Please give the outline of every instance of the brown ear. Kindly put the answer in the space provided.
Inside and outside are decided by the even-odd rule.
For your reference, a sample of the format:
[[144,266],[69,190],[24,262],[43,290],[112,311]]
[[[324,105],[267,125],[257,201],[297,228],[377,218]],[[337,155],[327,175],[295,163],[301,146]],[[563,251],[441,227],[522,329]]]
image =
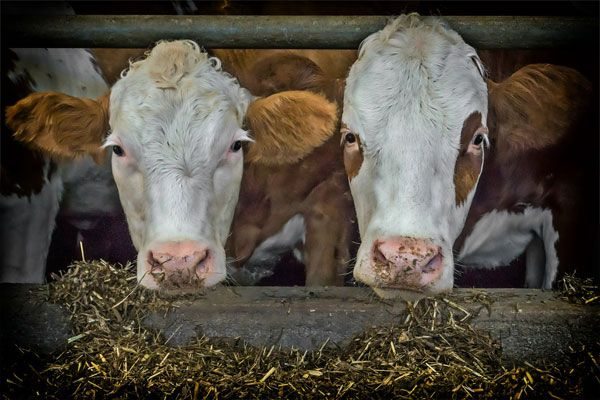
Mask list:
[[109,129],[108,117],[109,93],[96,100],[84,98],[79,98],[60,93],[50,92],[40,92],[31,94],[14,105],[6,109],[6,124],[14,133],[15,139],[24,143],[31,147],[51,156],[69,159],[88,154],[96,160],[101,159],[105,151],[100,147]]
[[527,149],[538,149],[555,144],[566,135],[589,104],[592,84],[578,72],[571,68],[547,64],[532,64],[520,69],[503,82],[496,84],[488,82],[489,98],[489,106],[488,125],[491,137],[497,140],[497,147],[506,154]]
[[305,91],[287,91],[259,99],[250,104],[246,116],[246,121],[255,142],[250,145],[246,156],[246,161],[273,165],[287,164],[297,162],[323,143],[334,134],[337,124],[337,106],[321,95]]

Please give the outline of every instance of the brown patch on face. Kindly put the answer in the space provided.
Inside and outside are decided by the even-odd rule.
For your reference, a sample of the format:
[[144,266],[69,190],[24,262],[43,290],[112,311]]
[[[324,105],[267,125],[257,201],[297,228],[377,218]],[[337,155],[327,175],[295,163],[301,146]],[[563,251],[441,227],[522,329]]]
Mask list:
[[355,143],[348,143],[345,138],[345,135],[350,132],[346,128],[342,128],[342,138],[344,149],[343,154],[343,158],[345,170],[349,180],[351,181],[358,173],[361,167],[364,160],[362,145],[360,139],[359,135],[354,135]]
[[41,92],[32,94],[6,110],[6,125],[14,131],[14,138],[43,153],[61,158],[75,158],[82,155],[88,154],[100,159],[99,154],[104,152],[100,147],[109,129],[108,118],[109,97],[108,93],[97,100],[75,97],[53,92]]
[[254,101],[248,108],[246,116],[246,122],[256,142],[248,146],[248,151],[245,155],[246,161],[252,163],[261,163],[269,165],[279,165],[297,162],[321,145],[334,134],[337,123],[337,106],[320,95],[306,91],[287,91]]
[[467,152],[474,134],[481,125],[481,114],[478,112],[473,112],[465,121],[461,133],[461,143],[458,157],[455,166],[454,176],[455,192],[455,202],[458,207],[462,204],[477,182],[481,169],[481,164],[483,160],[483,151],[480,155],[475,155]]

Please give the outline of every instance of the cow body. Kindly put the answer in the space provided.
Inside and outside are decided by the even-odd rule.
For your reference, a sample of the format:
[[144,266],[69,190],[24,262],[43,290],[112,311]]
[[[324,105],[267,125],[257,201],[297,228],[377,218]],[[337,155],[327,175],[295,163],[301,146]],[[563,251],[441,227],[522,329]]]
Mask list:
[[[244,284],[255,284],[259,280],[272,274],[281,257],[292,249],[305,265],[307,285],[343,285],[348,266],[352,233],[353,208],[339,153],[339,135],[336,134],[305,157],[295,162],[278,165],[261,162],[245,162],[239,197],[232,226],[228,253],[235,261],[228,270],[233,281]],[[344,77],[355,56],[355,51],[281,50],[215,50],[214,54],[222,61],[224,69],[238,77],[240,84],[256,96],[269,96],[285,90],[307,90],[317,93],[324,93],[331,101],[339,102],[341,95],[339,79]]]
[[[41,283],[45,281],[46,260],[58,210],[69,216],[70,223],[76,228],[83,231],[92,227],[101,215],[118,213],[120,208],[116,189],[107,160],[98,165],[89,157],[71,161],[53,160],[13,140],[12,133],[3,126],[2,137],[2,196],[0,200],[1,227],[0,282]],[[4,58],[6,65],[6,74],[3,78],[3,104],[10,104],[33,92],[55,90],[79,96],[97,96],[109,90],[89,51],[81,49],[10,49]]]
[[398,295],[396,288],[438,293],[453,288],[454,261],[464,265],[490,268],[508,264],[525,250],[527,259],[526,286],[550,288],[559,271],[586,267],[579,262],[588,242],[597,238],[596,227],[585,229],[586,241],[571,235],[590,198],[582,192],[593,173],[577,155],[578,128],[594,136],[598,132],[584,123],[590,94],[589,82],[573,69],[536,64],[523,69],[499,84],[484,81],[484,67],[475,51],[441,21],[426,21],[415,15],[403,15],[364,41],[348,78],[344,102],[345,164],[357,211],[362,242],[354,275],[384,296]]
[[[593,267],[596,256],[583,250],[594,246],[597,236],[593,224],[598,195],[591,183],[594,178],[593,151],[597,129],[592,122],[593,101],[589,82],[578,73],[570,68],[538,64],[524,67],[503,82],[497,83],[489,81],[490,114],[488,119],[491,146],[465,226],[455,245],[459,263],[483,267],[505,266],[525,251],[526,261],[525,286],[551,288],[560,269],[569,272],[575,270],[584,275],[598,275]],[[581,148],[582,139],[591,144],[587,149]],[[582,132],[586,133],[586,140],[580,136]]]
[[[332,150],[339,142],[335,99],[341,92],[334,82],[325,90],[321,84],[327,80],[312,61],[305,80],[286,82],[296,65],[306,65],[303,58],[270,59],[261,64],[267,74],[249,90],[239,85],[234,77],[222,69],[223,64],[235,69],[235,63],[210,57],[191,41],[160,42],[146,58],[132,63],[129,69],[113,87],[109,98],[85,99],[57,93],[42,93],[23,100],[7,110],[7,118],[18,139],[46,152],[65,155],[94,151],[102,145],[113,149],[112,167],[133,242],[138,251],[138,279],[145,287],[184,290],[214,285],[226,277],[224,250],[232,220],[236,219],[232,244],[237,259],[247,261],[258,247],[257,258],[305,237],[307,243],[299,243],[309,264],[336,272],[307,271],[309,284],[339,283],[338,271],[348,258],[348,251],[340,247],[340,242],[349,242],[349,235],[339,230],[340,215],[351,209],[341,168],[341,158]],[[51,123],[39,128],[46,115],[52,115]],[[245,66],[235,73],[244,81]],[[236,209],[241,186],[242,192],[240,206]],[[329,155],[321,161],[319,155]],[[323,236],[315,235],[317,229]]]

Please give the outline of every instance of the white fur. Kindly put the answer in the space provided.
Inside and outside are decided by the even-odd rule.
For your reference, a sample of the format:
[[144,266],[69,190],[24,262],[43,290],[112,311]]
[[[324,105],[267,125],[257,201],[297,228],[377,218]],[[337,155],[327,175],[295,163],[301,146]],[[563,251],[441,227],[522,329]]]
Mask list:
[[[50,181],[46,181],[42,191],[29,197],[18,197],[14,195],[0,198],[2,245],[0,257],[0,281],[15,282],[44,283],[46,260],[60,202],[62,197],[61,212],[77,218],[76,226],[83,229],[91,226],[99,214],[115,212],[119,207],[116,188],[113,181],[109,164],[98,166],[89,157],[79,160],[60,164]],[[31,89],[35,91],[59,91],[70,95],[95,98],[107,92],[108,87],[93,61],[93,57],[89,51],[84,49],[34,48],[13,49],[19,59],[14,70],[9,73],[9,79],[16,81],[29,76],[35,83]]]
[[[144,284],[146,255],[153,244],[164,241],[192,240],[207,246],[213,251],[215,274],[204,280],[207,287],[225,279],[225,256],[223,247],[227,238],[238,196],[243,166],[242,150],[234,153],[228,151],[235,140],[250,140],[248,134],[241,129],[242,121],[251,98],[249,92],[239,86],[237,80],[220,70],[220,62],[201,51],[196,43],[189,41],[158,44],[147,59],[133,64],[131,68],[114,86],[111,93],[110,123],[112,132],[106,144],[118,144],[125,150],[125,157],[113,156],[113,172],[134,244],[138,250],[138,279]],[[164,84],[156,82],[155,70],[157,65],[168,63],[169,50],[174,47],[185,48],[185,64],[179,67],[177,78]]]
[[512,213],[505,211],[493,211],[483,216],[475,225],[472,232],[466,239],[457,258],[462,264],[486,268],[491,268],[508,264],[527,249],[526,286],[531,287],[540,287],[550,290],[557,273],[558,261],[555,245],[558,240],[558,233],[553,226],[553,219],[551,210],[528,207],[521,213]]
[[364,160],[357,176],[350,181],[362,239],[354,272],[356,278],[368,284],[374,284],[374,276],[367,263],[375,239],[393,236],[406,236],[429,239],[441,247],[444,258],[444,271],[440,280],[429,289],[433,291],[442,291],[453,287],[453,267],[452,246],[464,223],[473,193],[462,206],[456,206],[453,177],[463,123],[472,112],[481,112],[483,125],[487,118],[487,88],[480,71],[472,58],[478,59],[475,50],[464,42],[457,33],[445,27],[440,21],[430,18],[423,19],[415,15],[404,15],[394,20],[381,31],[371,35],[361,44],[359,55],[348,76],[344,99],[343,122],[361,139]]
[[[63,185],[60,176],[45,184],[40,192],[30,197],[6,196],[0,197],[0,236],[3,240],[0,244],[0,260],[2,264],[0,268],[0,282],[23,283],[45,283],[46,261],[55,224],[55,219],[59,209],[59,204],[63,189]],[[49,161],[45,162],[44,174],[49,167]]]

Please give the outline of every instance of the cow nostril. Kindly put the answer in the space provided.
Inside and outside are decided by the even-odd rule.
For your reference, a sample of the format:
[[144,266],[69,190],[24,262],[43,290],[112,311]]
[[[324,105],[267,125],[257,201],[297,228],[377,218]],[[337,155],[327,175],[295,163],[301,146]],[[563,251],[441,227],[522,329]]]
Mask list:
[[430,259],[426,265],[422,267],[422,272],[425,273],[429,273],[433,272],[437,269],[438,269],[442,262],[442,257],[441,253],[438,252],[435,256]]
[[375,245],[373,249],[373,256],[374,260],[376,263],[380,263],[387,264],[388,262],[388,260],[385,256],[380,250],[378,245]]
[[148,263],[152,266],[162,266],[175,258],[171,255],[166,253],[154,253],[153,251],[149,251],[148,256]]
[[197,257],[197,261],[195,263],[193,267],[196,273],[196,275],[205,271],[207,267],[207,263],[206,262],[209,256],[209,254],[208,250],[204,250],[203,252],[196,256]]
[[153,268],[151,269],[158,268],[162,268],[161,264],[154,256],[153,252],[149,250],[147,260],[148,264]]

